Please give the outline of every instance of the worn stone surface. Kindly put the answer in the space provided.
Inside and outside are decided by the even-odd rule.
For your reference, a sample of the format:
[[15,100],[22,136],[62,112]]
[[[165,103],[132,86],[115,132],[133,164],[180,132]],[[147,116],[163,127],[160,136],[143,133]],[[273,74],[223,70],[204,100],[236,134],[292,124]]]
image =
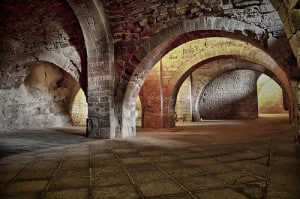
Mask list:
[[198,107],[200,118],[207,119],[233,119],[254,118],[258,117],[257,85],[257,80],[260,74],[258,72],[247,70],[238,70],[236,71],[228,72],[220,75],[220,76],[213,80],[204,88],[203,92],[200,97]]
[[[171,50],[184,43],[201,38],[221,37],[248,43],[244,50],[238,49],[230,53],[240,56],[247,56],[248,60],[264,66],[274,73],[280,79],[282,74],[286,75],[284,80],[278,82],[289,92],[289,79],[298,79],[299,75],[295,57],[300,60],[298,54],[297,32],[299,24],[297,19],[299,6],[299,1],[234,1],[221,0],[207,1],[162,1],[158,0],[144,1],[103,0],[99,1],[83,0],[79,2],[71,0],[63,1],[23,1],[5,0],[0,2],[0,57],[2,61],[0,65],[1,76],[0,80],[1,96],[7,95],[11,96],[23,89],[23,80],[27,75],[28,63],[35,61],[45,61],[54,64],[65,71],[77,81],[87,96],[88,103],[87,132],[90,137],[105,138],[125,137],[135,135],[135,101],[147,75],[156,63]],[[181,80],[179,75],[189,75],[182,72],[169,70],[163,82],[171,82],[164,90],[168,93],[164,98],[162,120],[151,120],[159,117],[156,109],[150,106],[148,113],[150,126],[172,126],[174,122],[174,107],[168,110],[168,105],[175,103],[174,95],[170,94],[173,88],[178,90]],[[0,112],[15,112],[24,108],[22,103],[16,102],[14,108],[10,107],[10,102],[5,102],[1,107]],[[220,53],[211,52],[207,58],[228,55],[229,51]],[[46,118],[53,123],[66,122],[65,116],[56,119]],[[17,128],[28,127],[27,120],[17,121]],[[193,57],[195,52],[193,48],[186,48],[183,53]],[[13,125],[13,121],[6,119],[3,125],[7,127]],[[148,100],[142,99],[143,108],[148,106]],[[150,96],[157,99],[157,93],[153,92]],[[183,64],[186,60],[176,61]],[[217,48],[224,48],[221,43]],[[8,107],[14,110],[4,110]],[[265,55],[271,56],[266,59]],[[81,119],[86,116],[80,115]],[[291,93],[289,97],[292,102]]]
[[[97,140],[78,136],[78,133],[84,134],[84,128],[66,129],[28,131],[26,134],[22,132],[8,133],[0,132],[1,140],[10,139],[11,143],[0,143],[1,149],[0,172],[0,198],[240,198],[298,198],[299,194],[298,184],[300,179],[297,170],[300,164],[299,153],[293,140],[294,131],[290,126],[287,115],[265,116],[255,120],[242,121],[238,120],[234,121],[203,122],[197,124],[181,126],[171,129],[158,130],[154,129],[140,129],[137,136],[125,139]],[[31,144],[38,141],[44,143],[42,148],[37,145],[22,143],[24,139],[31,140]],[[16,142],[20,144],[20,149],[17,153],[11,147],[16,146]]]
[[39,128],[46,127],[65,127],[74,124],[84,124],[87,112],[85,97],[83,93],[82,99],[78,100],[76,97],[80,90],[80,86],[76,81],[76,80],[63,70],[54,65],[47,62],[34,62],[31,65],[27,76],[23,77],[23,81],[20,87],[9,90],[10,89],[4,89],[0,90],[0,104],[1,108],[0,117],[1,121],[0,128],[5,129]]

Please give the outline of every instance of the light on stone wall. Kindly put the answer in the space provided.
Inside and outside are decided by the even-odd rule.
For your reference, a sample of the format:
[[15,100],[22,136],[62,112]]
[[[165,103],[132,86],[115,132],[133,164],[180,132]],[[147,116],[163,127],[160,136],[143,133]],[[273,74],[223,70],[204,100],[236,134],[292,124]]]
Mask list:
[[86,124],[86,120],[88,113],[88,107],[86,102],[86,98],[84,93],[82,89],[80,88],[77,93],[76,93],[72,104],[71,105],[70,110],[70,114],[72,121],[73,125],[80,126],[85,126]]
[[262,74],[258,80],[257,83],[258,103],[258,108],[259,114],[278,113],[285,113],[286,111],[284,110],[283,103],[283,99],[282,90],[280,86],[271,78],[269,76]]
[[136,122],[136,126],[140,127],[141,126],[142,114],[142,107],[141,102],[139,96],[137,96],[136,103],[136,110],[135,114]]

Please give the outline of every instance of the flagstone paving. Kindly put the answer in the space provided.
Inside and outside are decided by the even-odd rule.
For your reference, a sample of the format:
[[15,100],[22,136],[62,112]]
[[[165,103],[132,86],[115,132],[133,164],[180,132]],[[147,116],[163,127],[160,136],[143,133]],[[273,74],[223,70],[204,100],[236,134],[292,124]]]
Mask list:
[[300,161],[298,148],[294,140],[294,133],[289,124],[286,116],[273,117],[270,116],[248,121],[222,121],[182,124],[172,129],[138,129],[138,136],[124,139],[102,140],[95,140],[78,135],[78,128],[75,129],[76,135],[69,134],[70,129],[50,129],[27,131],[4,132],[0,134],[1,159],[0,164],[0,198],[25,199],[43,198],[48,199],[61,199],[131,198],[229,198],[233,199],[254,198],[300,198]]

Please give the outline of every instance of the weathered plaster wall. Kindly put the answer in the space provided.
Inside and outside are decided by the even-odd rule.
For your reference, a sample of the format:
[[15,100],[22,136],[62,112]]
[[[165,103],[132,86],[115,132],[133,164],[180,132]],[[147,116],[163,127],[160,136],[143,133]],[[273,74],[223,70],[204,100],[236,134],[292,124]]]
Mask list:
[[235,119],[256,118],[258,115],[257,92],[257,84],[256,84],[258,77],[260,74],[257,72],[249,70],[236,70],[221,75],[217,78],[210,82],[204,90],[199,101],[198,108],[199,114],[202,119]]
[[[72,125],[72,121],[69,112],[71,107],[70,102],[73,101],[74,94],[78,92],[80,88],[80,86],[73,77],[61,69],[54,65],[47,62],[36,62],[27,64],[31,69],[19,87],[10,89],[0,89],[0,128],[9,129],[55,127],[62,127]],[[83,105],[77,105],[77,108]]]

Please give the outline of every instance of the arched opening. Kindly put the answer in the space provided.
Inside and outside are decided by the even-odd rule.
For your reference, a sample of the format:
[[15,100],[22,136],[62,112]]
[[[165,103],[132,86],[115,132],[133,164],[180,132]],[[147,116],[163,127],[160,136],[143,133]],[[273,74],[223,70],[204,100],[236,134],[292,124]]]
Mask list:
[[[201,17],[196,20],[186,21],[175,26],[171,27],[160,33],[150,37],[136,52],[133,57],[132,62],[138,63],[129,80],[123,100],[122,109],[122,136],[128,136],[135,135],[135,120],[132,120],[135,110],[135,100],[143,84],[143,91],[147,80],[156,65],[162,63],[164,69],[170,69],[162,72],[170,78],[162,80],[166,84],[162,89],[150,88],[157,91],[163,90],[163,97],[152,92],[149,96],[153,96],[151,100],[157,98],[157,99],[164,98],[163,103],[159,101],[155,105],[160,107],[161,113],[157,113],[143,114],[160,121],[150,121],[155,125],[170,127],[174,126],[175,110],[175,104],[179,88],[182,83],[198,63],[204,64],[204,63],[224,57],[236,57],[262,66],[277,77],[282,87],[286,91],[291,107],[294,107],[294,101],[289,80],[288,79],[289,72],[285,71],[284,65],[287,64],[285,58],[280,55],[282,49],[276,51],[268,49],[268,44],[273,45],[278,43],[276,38],[272,37],[264,37],[265,33],[264,30],[252,25],[250,26],[243,22],[225,18],[213,17]],[[174,56],[164,56],[170,53],[173,49],[178,49],[182,52]],[[164,67],[168,63],[168,59],[173,59],[174,63],[173,67]],[[202,43],[196,47],[191,45],[194,41],[198,42],[202,39]],[[290,109],[291,120],[294,121],[294,109]],[[265,39],[270,39],[270,43],[266,41],[267,43],[261,42]],[[186,59],[180,59],[183,55],[187,55]],[[182,48],[183,44],[187,44],[186,49]],[[156,73],[153,78],[159,77]],[[145,106],[149,105],[145,100]],[[143,112],[148,111],[144,108]],[[174,66],[178,67],[175,70]],[[288,54],[290,54],[287,48]]]
[[190,75],[183,83],[179,90],[177,97],[177,99],[175,109],[175,122],[178,123],[191,122],[192,120],[192,108],[193,104],[192,99],[192,86],[193,88],[192,81],[192,75]]
[[137,96],[136,103],[136,110],[135,114],[136,124],[137,127],[142,127],[142,106],[141,101],[139,96]]
[[[147,114],[143,114],[147,117],[143,117],[145,127],[173,127],[175,124],[174,120],[178,115],[175,109],[175,105],[177,101],[179,89],[186,78],[200,66],[208,63],[214,61],[218,67],[213,67],[214,63],[210,67],[220,71],[233,70],[240,68],[244,68],[247,69],[247,64],[244,63],[242,67],[233,60],[229,60],[229,63],[224,62],[225,67],[222,68],[220,64],[217,63],[219,60],[233,58],[243,60],[249,64],[253,70],[257,70],[262,73],[265,72],[269,73],[276,77],[281,84],[285,89],[289,97],[289,103],[292,104],[292,98],[291,91],[287,76],[270,55],[261,49],[248,42],[224,37],[208,37],[210,38],[197,39],[187,42],[175,48],[164,56],[160,61],[156,63],[147,76],[143,85],[142,92],[147,109],[142,110]],[[186,97],[191,94],[187,92],[184,96]],[[205,71],[208,73],[213,73],[208,70]],[[256,89],[256,78],[255,80],[255,91]],[[193,103],[195,108],[198,105]],[[185,108],[187,113],[189,108]],[[183,116],[184,120],[186,120],[186,116]],[[256,92],[253,96],[256,98]],[[186,102],[184,106],[188,106]],[[257,111],[257,104],[255,109]],[[192,109],[191,112],[196,111]]]
[[75,90],[78,90],[76,91],[75,91],[72,98],[74,99],[70,102],[69,112],[73,125],[78,126],[86,126],[86,121],[88,113],[88,107],[86,101],[86,97],[83,90],[80,88]]
[[277,82],[267,75],[263,74],[261,74],[257,81],[257,87],[258,107],[258,112],[260,115],[263,114],[278,114],[287,113],[287,111],[288,107],[286,105],[282,88],[278,84]]

